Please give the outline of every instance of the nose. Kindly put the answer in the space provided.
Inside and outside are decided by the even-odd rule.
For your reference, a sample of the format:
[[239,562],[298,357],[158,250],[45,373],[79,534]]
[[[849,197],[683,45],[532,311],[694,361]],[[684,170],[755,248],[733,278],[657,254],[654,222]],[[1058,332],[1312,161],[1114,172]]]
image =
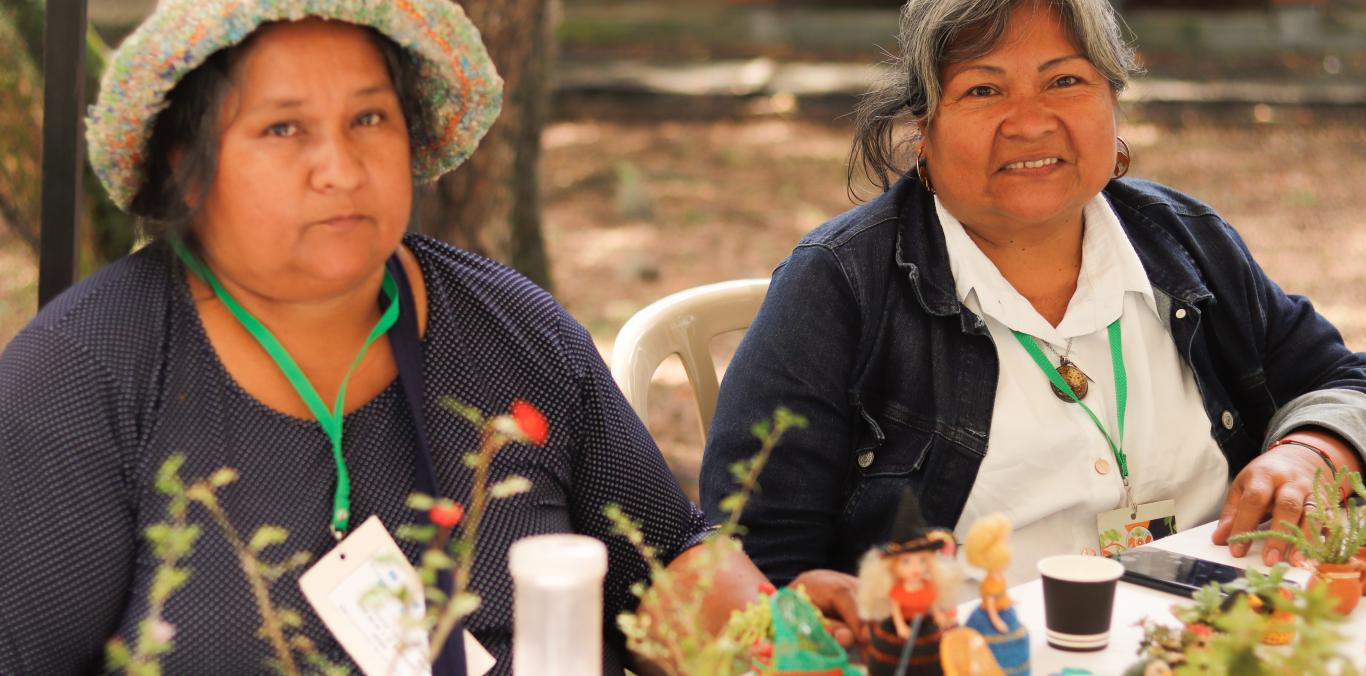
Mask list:
[[1000,126],[1001,133],[1008,138],[1032,140],[1044,137],[1059,129],[1060,121],[1056,112],[1035,97],[1021,97],[1009,102],[1009,107]]
[[324,135],[314,149],[314,159],[311,174],[312,187],[316,190],[324,192],[338,191],[349,192],[354,190],[364,183],[366,174],[363,156],[360,150],[343,131]]

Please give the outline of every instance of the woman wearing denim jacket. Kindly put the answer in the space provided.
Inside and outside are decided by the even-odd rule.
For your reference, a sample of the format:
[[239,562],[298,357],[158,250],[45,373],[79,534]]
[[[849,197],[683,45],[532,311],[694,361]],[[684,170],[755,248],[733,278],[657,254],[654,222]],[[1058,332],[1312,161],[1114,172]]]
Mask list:
[[[885,540],[899,492],[908,485],[918,493],[928,522],[964,534],[974,518],[999,510],[1014,521],[1019,554],[1007,576],[1013,585],[1031,576],[1033,561],[1045,554],[1108,551],[1143,541],[1149,532],[1219,521],[1212,538],[1218,544],[1268,518],[1299,521],[1318,470],[1361,468],[1366,439],[1366,355],[1352,352],[1306,299],[1286,294],[1262,272],[1235,231],[1206,205],[1164,186],[1126,178],[1129,150],[1116,133],[1116,100],[1136,65],[1105,0],[911,0],[903,10],[901,69],[865,100],[854,154],[885,192],[809,233],[774,273],[771,288],[724,379],[702,469],[702,498],[712,516],[732,484],[726,466],[755,452],[746,426],[777,405],[792,407],[812,423],[775,452],[744,517],[747,552],[776,583],[816,566],[852,571],[861,553]],[[1266,563],[1300,556],[1277,542],[1263,550]],[[1102,519],[1121,517],[1127,537],[1107,539]],[[901,148],[916,154],[913,167],[897,162]]]

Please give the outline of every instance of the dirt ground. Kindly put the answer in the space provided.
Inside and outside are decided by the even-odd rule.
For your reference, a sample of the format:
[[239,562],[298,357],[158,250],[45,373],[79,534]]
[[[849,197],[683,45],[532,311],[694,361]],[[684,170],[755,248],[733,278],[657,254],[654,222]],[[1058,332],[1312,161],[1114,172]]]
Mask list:
[[[774,117],[714,121],[566,121],[551,125],[545,137],[545,225],[559,299],[590,329],[607,355],[616,330],[638,309],[674,291],[709,282],[767,275],[804,233],[852,205],[845,191],[845,168],[850,130],[847,125]],[[1268,124],[1228,124],[1216,120],[1126,124],[1122,130],[1135,154],[1132,174],[1168,183],[1213,205],[1240,231],[1263,266],[1287,291],[1307,295],[1343,332],[1350,347],[1366,351],[1366,167],[1366,129],[1346,116],[1298,117],[1281,124],[1274,115]],[[684,479],[694,473],[702,439],[681,366],[666,362],[652,391],[649,425]],[[31,317],[36,286],[33,258],[7,233],[0,231],[0,347]],[[720,354],[734,349],[733,337],[717,347]]]

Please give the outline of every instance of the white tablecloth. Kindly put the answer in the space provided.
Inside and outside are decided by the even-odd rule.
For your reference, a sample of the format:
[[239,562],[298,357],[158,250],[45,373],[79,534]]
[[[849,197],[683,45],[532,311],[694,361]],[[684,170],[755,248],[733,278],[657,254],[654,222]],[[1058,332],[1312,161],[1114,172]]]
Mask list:
[[[1086,669],[1099,676],[1117,675],[1134,662],[1142,633],[1136,623],[1146,616],[1174,625],[1180,624],[1170,615],[1172,604],[1190,600],[1121,581],[1118,585],[1109,644],[1105,650],[1087,653],[1069,652],[1055,649],[1047,645],[1041,584],[1037,579],[1011,588],[1010,592],[1020,620],[1031,632],[1031,672],[1037,676],[1059,674],[1066,668]],[[1260,563],[1260,543],[1255,543],[1250,553],[1241,559],[1232,558],[1226,547],[1212,545],[1210,536],[1215,524],[1210,523],[1163,539],[1148,545],[1242,568],[1268,569]],[[1366,667],[1366,601],[1356,609],[1341,631],[1348,638],[1343,649],[1361,666]],[[1292,569],[1286,577],[1302,584],[1308,583],[1309,571],[1302,569]],[[978,603],[972,600],[959,608],[959,619],[964,618]]]

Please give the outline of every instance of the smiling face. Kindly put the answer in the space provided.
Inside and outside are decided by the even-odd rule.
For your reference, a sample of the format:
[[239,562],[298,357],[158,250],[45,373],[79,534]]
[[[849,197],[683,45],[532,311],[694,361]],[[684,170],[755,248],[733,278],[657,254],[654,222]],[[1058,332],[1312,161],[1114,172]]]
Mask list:
[[263,27],[233,68],[233,84],[220,112],[218,168],[194,228],[204,256],[219,276],[235,286],[272,299],[290,301],[333,297],[379,279],[384,261],[397,247],[408,222],[412,185],[408,130],[384,57],[368,31],[349,24],[312,19]]
[[896,555],[891,563],[893,576],[900,584],[917,583],[923,581],[927,574],[928,560],[929,554],[922,552],[912,552]]
[[1011,12],[1007,29],[999,45],[984,56],[942,68],[943,96],[931,122],[922,128],[922,144],[932,183],[945,208],[971,230],[1011,233],[1030,229],[1080,226],[1082,209],[1110,180],[1115,162],[1115,97],[1107,80],[1083,55],[1058,16],[1041,3],[1023,2]]

